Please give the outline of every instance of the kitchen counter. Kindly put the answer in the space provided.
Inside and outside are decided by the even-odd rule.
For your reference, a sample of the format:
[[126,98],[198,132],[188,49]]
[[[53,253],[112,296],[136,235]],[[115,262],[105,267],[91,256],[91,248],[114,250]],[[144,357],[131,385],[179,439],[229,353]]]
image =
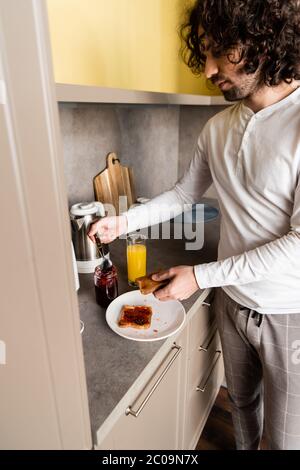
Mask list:
[[[105,310],[96,304],[93,280],[93,274],[80,274],[80,288],[78,294],[81,320],[86,324],[82,335],[92,431],[94,436],[99,429],[154,356],[168,339],[151,342],[141,342],[131,341],[121,337],[112,331],[107,324],[105,318]],[[147,240],[147,271],[152,272],[161,268],[167,268],[178,265],[191,265],[213,261],[217,258],[217,246],[219,238],[219,219],[205,223],[205,242],[202,249],[197,251],[185,251],[185,241],[173,239],[167,240]],[[118,270],[119,294],[132,290],[127,284],[126,245],[126,240],[117,240],[110,245],[111,258]],[[200,290],[188,299],[182,302],[187,312],[203,292]]]

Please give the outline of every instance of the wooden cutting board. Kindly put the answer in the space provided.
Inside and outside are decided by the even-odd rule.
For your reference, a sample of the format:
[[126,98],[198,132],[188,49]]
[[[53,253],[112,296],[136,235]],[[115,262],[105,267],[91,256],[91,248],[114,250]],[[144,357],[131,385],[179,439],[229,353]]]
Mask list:
[[[116,211],[117,216],[136,202],[132,169],[121,165],[119,159],[115,153],[109,153],[107,157],[107,168],[94,177],[93,181],[95,200],[104,203],[112,204]],[[123,199],[124,202],[119,207],[119,196],[127,196],[127,207],[126,204],[126,199]]]

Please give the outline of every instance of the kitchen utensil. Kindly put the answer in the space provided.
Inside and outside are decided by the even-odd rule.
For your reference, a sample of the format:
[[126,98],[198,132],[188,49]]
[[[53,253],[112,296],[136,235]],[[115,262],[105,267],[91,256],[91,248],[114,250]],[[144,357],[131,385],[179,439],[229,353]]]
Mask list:
[[[103,204],[99,202],[93,202],[89,203],[83,202],[74,205],[71,207],[70,214],[72,233],[72,237],[77,263],[78,272],[85,273],[92,273],[97,265],[99,265],[100,258],[99,258],[97,246],[91,241],[87,235],[90,225],[101,217],[105,215]],[[104,249],[105,253],[105,257],[109,257],[108,245],[106,245]]]
[[[116,333],[124,338],[136,341],[157,341],[173,335],[181,329],[185,321],[186,316],[184,307],[179,301],[175,300],[166,301],[162,302],[156,299],[152,293],[144,297],[139,291],[135,290],[121,295],[111,302],[106,311],[106,320],[110,328]],[[118,321],[120,316],[121,310],[124,305],[147,305],[152,307],[153,314],[151,320],[151,325],[149,329],[119,328]]]
[[102,258],[101,265],[102,270],[105,271],[109,270],[112,266],[113,265],[110,259],[109,259],[105,257],[104,246],[106,246],[101,243],[100,239],[96,233],[94,236],[94,239],[95,237],[97,247],[99,252],[100,258]]
[[97,234],[94,235],[94,236],[96,243],[99,253],[100,257],[104,257],[103,251],[101,250],[103,250],[101,242]]
[[99,305],[105,308],[107,308],[111,301],[118,296],[118,287],[117,272],[116,267],[112,264],[111,260],[106,258],[104,254],[104,246],[102,243],[97,233],[94,236],[96,243],[101,259],[101,263],[95,268],[94,277],[96,300]]
[[[117,215],[118,215],[136,202],[133,178],[133,174],[132,169],[121,165],[119,159],[115,153],[109,153],[107,157],[107,168],[94,177],[93,182],[95,199],[104,203],[113,205]],[[127,201],[123,199],[124,206],[120,207],[119,196],[127,197]]]

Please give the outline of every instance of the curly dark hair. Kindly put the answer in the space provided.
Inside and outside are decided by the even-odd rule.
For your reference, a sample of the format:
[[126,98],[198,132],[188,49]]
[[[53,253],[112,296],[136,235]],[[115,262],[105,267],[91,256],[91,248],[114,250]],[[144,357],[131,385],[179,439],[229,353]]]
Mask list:
[[[260,65],[261,82],[269,86],[275,86],[284,81],[290,83],[293,79],[300,80],[300,0],[196,0],[195,4],[188,12],[187,20],[180,28],[183,45],[181,52],[184,61],[196,76],[203,72],[206,59],[204,52],[204,37],[209,38],[213,55],[217,57],[224,55],[232,62],[234,61],[230,56],[230,50],[239,46],[240,54],[239,59],[233,63],[239,63],[243,60],[243,71],[247,74],[255,73]],[[205,31],[199,38],[199,26]]]

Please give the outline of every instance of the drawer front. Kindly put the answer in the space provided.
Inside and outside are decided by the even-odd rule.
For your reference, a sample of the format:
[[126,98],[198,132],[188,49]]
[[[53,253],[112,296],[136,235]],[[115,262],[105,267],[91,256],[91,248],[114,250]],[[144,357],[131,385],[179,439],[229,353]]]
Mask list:
[[194,448],[200,436],[211,408],[215,400],[224,376],[224,369],[220,341],[218,331],[214,330],[214,335],[207,350],[194,351],[189,361],[188,379],[187,406],[185,433],[185,446],[190,449]]
[[208,332],[212,329],[212,325],[216,322],[212,311],[209,306],[205,305],[201,305],[198,310],[194,315],[190,322],[189,329],[189,344],[188,348],[189,352],[189,356],[204,342],[207,336]]
[[207,331],[204,339],[200,343],[198,340],[198,347],[194,350],[189,359],[188,382],[189,386],[193,386],[197,383],[198,386],[203,378],[204,381],[204,376],[206,372],[209,368],[217,351],[221,351],[220,338],[215,324],[213,324],[211,328]]
[[102,441],[98,443],[97,449],[102,450],[114,449],[117,450],[128,450],[132,449],[139,450],[155,450],[174,449],[178,448],[178,423],[180,407],[179,398],[179,390],[178,386],[182,355],[184,348],[176,344],[174,344],[162,363],[158,367],[156,371],[137,396],[124,411],[115,424],[109,435]]

